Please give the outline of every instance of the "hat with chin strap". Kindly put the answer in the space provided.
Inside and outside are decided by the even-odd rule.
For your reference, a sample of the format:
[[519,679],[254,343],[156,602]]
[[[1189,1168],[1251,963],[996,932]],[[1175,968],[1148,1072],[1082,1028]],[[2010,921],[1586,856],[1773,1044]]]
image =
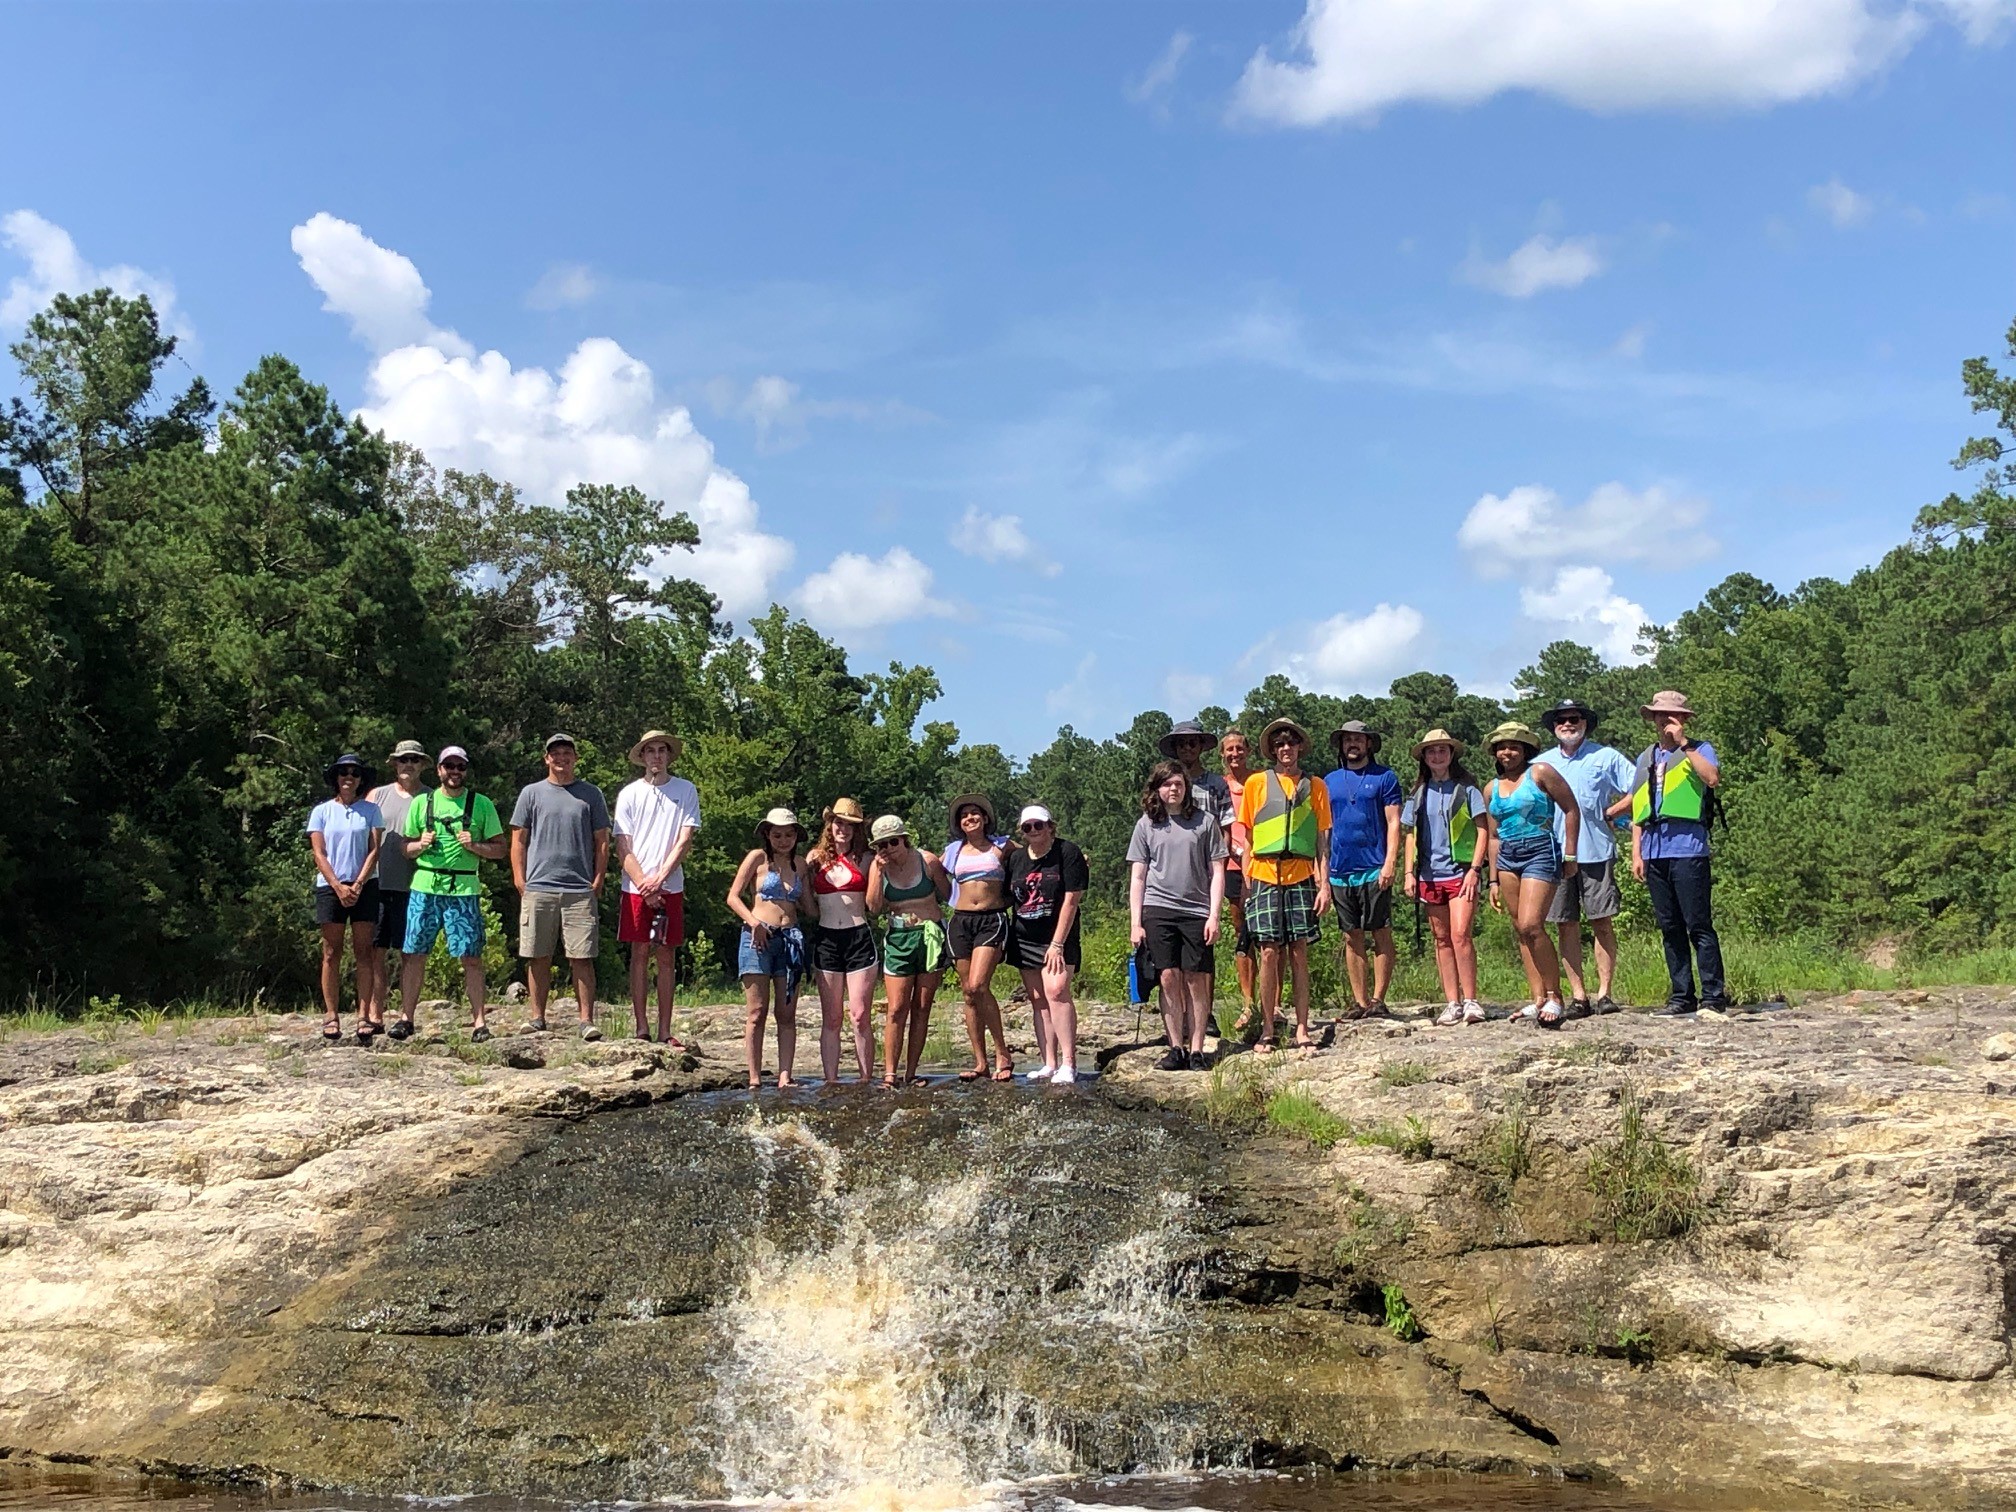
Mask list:
[[1579,699],[1568,697],[1560,700],[1541,715],[1541,724],[1552,733],[1560,719],[1565,716],[1581,716],[1585,736],[1593,733],[1597,724],[1597,716],[1591,708]]

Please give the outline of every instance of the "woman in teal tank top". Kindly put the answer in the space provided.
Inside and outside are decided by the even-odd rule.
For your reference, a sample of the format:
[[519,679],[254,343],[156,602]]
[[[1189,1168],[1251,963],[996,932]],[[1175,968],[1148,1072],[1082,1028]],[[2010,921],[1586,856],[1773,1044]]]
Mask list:
[[[1540,738],[1527,726],[1507,722],[1486,738],[1498,775],[1485,789],[1492,875],[1489,897],[1491,908],[1507,914],[1514,924],[1531,994],[1530,1004],[1514,1016],[1514,1022],[1537,1022],[1542,1028],[1558,1028],[1566,1014],[1561,1000],[1559,959],[1545,929],[1545,917],[1558,882],[1575,874],[1580,810],[1564,778],[1550,766],[1532,764],[1541,747]],[[1557,809],[1564,815],[1566,860],[1555,841],[1553,826]]]

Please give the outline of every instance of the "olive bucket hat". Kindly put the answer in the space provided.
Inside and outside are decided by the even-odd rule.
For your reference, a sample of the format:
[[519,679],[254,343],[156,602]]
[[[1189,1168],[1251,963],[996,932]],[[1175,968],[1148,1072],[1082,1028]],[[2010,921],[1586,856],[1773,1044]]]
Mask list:
[[1516,743],[1526,745],[1535,755],[1542,749],[1542,738],[1527,725],[1514,721],[1507,721],[1491,731],[1484,743],[1486,750],[1493,750],[1501,744]]

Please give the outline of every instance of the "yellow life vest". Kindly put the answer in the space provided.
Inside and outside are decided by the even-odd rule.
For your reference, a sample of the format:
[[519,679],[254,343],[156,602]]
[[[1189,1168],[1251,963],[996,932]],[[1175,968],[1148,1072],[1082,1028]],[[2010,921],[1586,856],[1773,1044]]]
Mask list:
[[1318,852],[1319,827],[1311,798],[1311,781],[1305,776],[1297,778],[1292,795],[1284,793],[1282,781],[1274,771],[1262,774],[1266,785],[1264,799],[1256,813],[1252,828],[1252,854],[1261,858],[1296,857],[1314,860]]
[[1708,788],[1695,771],[1692,763],[1677,759],[1682,753],[1676,750],[1669,759],[1660,788],[1657,814],[1653,809],[1653,775],[1656,769],[1656,746],[1647,749],[1639,759],[1632,800],[1631,817],[1633,823],[1642,826],[1657,818],[1703,822],[1708,809]]

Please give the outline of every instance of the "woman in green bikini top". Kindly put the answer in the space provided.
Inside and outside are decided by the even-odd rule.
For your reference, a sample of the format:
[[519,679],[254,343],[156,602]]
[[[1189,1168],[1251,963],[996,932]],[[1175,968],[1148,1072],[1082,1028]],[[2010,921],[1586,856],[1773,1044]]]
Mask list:
[[892,1090],[919,1082],[918,1069],[928,1032],[929,1015],[949,954],[941,906],[951,893],[951,883],[938,857],[911,844],[906,826],[898,816],[882,816],[871,827],[872,856],[865,899],[870,913],[886,913],[890,921],[882,953],[887,1005],[884,1087]]

